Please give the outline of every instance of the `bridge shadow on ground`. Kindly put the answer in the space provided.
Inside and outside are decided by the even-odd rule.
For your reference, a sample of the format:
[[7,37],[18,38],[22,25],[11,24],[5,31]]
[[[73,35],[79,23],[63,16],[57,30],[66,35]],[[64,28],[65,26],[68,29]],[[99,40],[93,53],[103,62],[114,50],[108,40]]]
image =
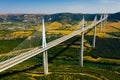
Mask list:
[[[112,38],[104,38],[96,37],[96,47],[89,52],[90,53],[85,53],[85,56],[91,56],[95,58],[96,58],[100,57],[105,58],[120,59],[120,52],[119,54],[120,50],[120,44],[119,46],[120,42],[120,39]],[[86,36],[86,40],[90,43],[91,46],[92,44],[93,36]]]
[[120,39],[120,32],[108,32],[105,34],[111,35],[109,36],[115,37],[119,39]]
[[111,27],[120,31],[120,28],[115,27],[113,26],[109,26]]
[[[28,68],[21,70],[8,71],[10,72],[7,71],[2,73],[0,73],[0,78],[2,78],[6,76],[11,76],[9,75],[17,74],[21,72],[27,72],[31,70],[39,67],[43,65],[42,63],[40,64],[38,64]],[[49,62],[52,63],[53,60],[57,58],[56,57],[60,55],[61,54],[66,50],[77,41],[81,38],[79,37],[77,37],[77,38],[68,44],[67,45],[64,49],[60,50],[58,53],[53,56],[49,58]],[[43,74],[42,72],[41,74]]]
[[32,67],[27,68],[23,70],[16,70],[3,73],[0,74],[0,78],[2,78],[6,76],[11,76],[9,75],[17,74],[21,72],[25,72],[29,70],[31,70],[38,67],[42,66],[42,64],[38,64],[36,65],[35,65]]
[[61,50],[56,54],[53,56],[49,58],[49,62],[52,63],[53,60],[57,58],[57,56],[61,56],[59,55],[61,54],[69,48],[70,48],[70,46],[74,44],[76,41],[80,40],[80,37],[77,37],[77,38],[68,44],[67,45],[66,47]]
[[[119,39],[120,39],[120,32],[106,32],[106,34],[113,36]],[[112,26],[109,27],[111,27],[119,31],[120,31],[120,29],[116,27]]]

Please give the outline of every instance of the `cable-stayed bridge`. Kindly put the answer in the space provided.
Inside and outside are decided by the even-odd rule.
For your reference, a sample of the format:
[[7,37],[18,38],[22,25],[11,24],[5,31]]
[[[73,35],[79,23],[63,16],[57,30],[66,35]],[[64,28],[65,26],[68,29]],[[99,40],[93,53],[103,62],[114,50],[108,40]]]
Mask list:
[[42,47],[38,46],[40,47],[36,47],[30,50],[29,49],[24,51],[23,49],[24,53],[23,51],[22,53],[17,55],[13,57],[0,62],[0,72],[1,72],[18,64],[28,59],[37,55],[41,53],[43,53],[43,62],[44,70],[44,74],[48,74],[48,57],[47,50],[67,40],[81,33],[81,43],[80,58],[79,60],[80,66],[83,66],[83,55],[84,39],[84,32],[88,30],[93,28],[94,29],[93,42],[93,48],[95,48],[96,38],[96,28],[98,24],[101,24],[100,28],[100,32],[102,32],[103,22],[105,22],[107,19],[108,15],[101,15],[100,21],[99,19],[97,22],[97,16],[95,16],[95,18],[92,24],[87,26],[85,26],[85,21],[83,16],[83,20],[81,21],[82,25],[82,28],[79,30],[77,30],[69,34],[59,38],[48,43],[46,43],[45,27],[44,22],[44,18],[42,21]]

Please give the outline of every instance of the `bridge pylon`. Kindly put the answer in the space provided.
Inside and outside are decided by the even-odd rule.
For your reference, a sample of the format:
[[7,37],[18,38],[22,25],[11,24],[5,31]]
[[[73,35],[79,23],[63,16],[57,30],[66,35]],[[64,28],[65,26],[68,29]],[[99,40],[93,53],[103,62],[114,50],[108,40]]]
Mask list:
[[[99,30],[100,34],[102,32],[103,22],[101,21],[100,26],[100,32]],[[100,20],[101,20],[102,20],[103,16],[104,15],[101,15]]]
[[[43,62],[44,74],[47,75],[48,73],[48,56],[47,51],[44,51],[43,54]],[[45,48],[46,46],[46,37],[45,30],[44,17],[42,20],[42,48]]]
[[[102,22],[104,23],[103,26],[103,27],[107,26],[105,25],[106,23],[106,19]],[[106,14],[104,14],[104,19],[106,16]]]
[[84,15],[82,21],[82,26],[81,39],[81,46],[80,53],[80,57],[79,62],[81,67],[83,67],[83,57],[84,45],[84,32],[85,22]]
[[[96,24],[94,27],[93,40],[93,46],[92,44],[93,48],[95,48],[96,38]],[[93,24],[95,24],[97,20],[97,16],[95,16],[95,18],[93,22]]]
[[103,14],[105,15],[103,16],[107,18],[104,20],[104,28],[106,26],[107,20],[108,15],[107,14]]

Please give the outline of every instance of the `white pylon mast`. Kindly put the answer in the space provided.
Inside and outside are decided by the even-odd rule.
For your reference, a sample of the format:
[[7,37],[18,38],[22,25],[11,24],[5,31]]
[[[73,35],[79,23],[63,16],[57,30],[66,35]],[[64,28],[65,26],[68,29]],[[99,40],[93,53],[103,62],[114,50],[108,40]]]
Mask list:
[[42,47],[45,48],[46,46],[46,40],[45,29],[44,18],[42,20]]
[[107,21],[108,15],[106,13],[105,18],[106,16],[105,23],[106,25]]
[[[44,74],[47,75],[48,73],[48,58],[47,51],[43,52],[43,62]],[[46,46],[46,39],[45,30],[44,17],[42,20],[42,48],[45,48]]]
[[[105,25],[106,21],[107,20],[102,21],[104,22],[104,26],[103,27],[107,26]],[[105,13],[104,15],[104,19],[106,17]]]
[[[102,32],[103,22],[101,21],[100,26],[100,34]],[[101,20],[102,20],[103,16],[104,15],[101,15],[100,20]]]
[[85,21],[84,17],[83,15],[82,23],[82,27],[81,40],[81,44],[80,57],[79,62],[81,67],[83,67],[83,57],[84,45],[84,33]]
[[[96,38],[96,24],[94,27],[93,40],[93,48],[95,48]],[[97,17],[96,15],[93,23],[94,24],[95,24],[97,19]]]

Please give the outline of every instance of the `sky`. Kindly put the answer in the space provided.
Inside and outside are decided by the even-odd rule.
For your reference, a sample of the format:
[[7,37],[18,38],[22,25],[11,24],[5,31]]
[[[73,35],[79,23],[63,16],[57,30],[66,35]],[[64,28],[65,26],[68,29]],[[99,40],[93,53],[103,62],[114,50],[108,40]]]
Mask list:
[[45,14],[62,13],[62,12],[79,13],[111,13],[120,12],[120,0],[0,0],[0,14],[5,14],[22,13],[26,13],[30,14],[28,13],[38,14],[40,13]]

